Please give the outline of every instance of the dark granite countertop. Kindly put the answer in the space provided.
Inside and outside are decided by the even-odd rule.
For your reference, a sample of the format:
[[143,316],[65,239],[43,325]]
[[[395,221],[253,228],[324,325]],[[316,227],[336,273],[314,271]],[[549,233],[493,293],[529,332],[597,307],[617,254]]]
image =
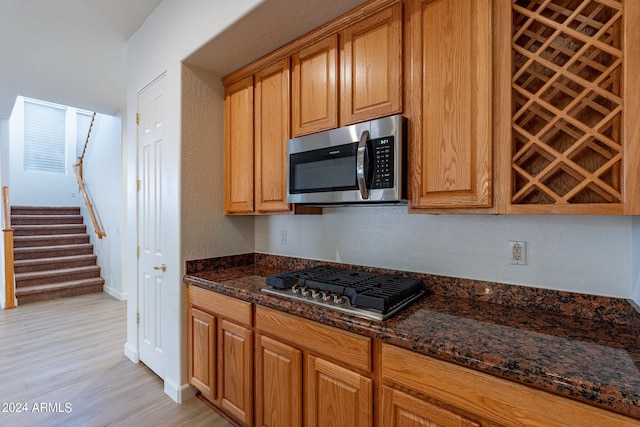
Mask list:
[[[188,262],[185,282],[267,307],[276,309],[384,341],[411,350],[631,416],[640,419],[640,344],[637,324],[638,316],[634,305],[626,300],[508,285],[410,273],[405,274],[422,278],[429,294],[384,322],[371,321],[314,305],[297,302],[261,292],[267,276],[310,266],[318,262],[257,254],[239,256]],[[353,266],[345,267],[396,274],[401,272]]]

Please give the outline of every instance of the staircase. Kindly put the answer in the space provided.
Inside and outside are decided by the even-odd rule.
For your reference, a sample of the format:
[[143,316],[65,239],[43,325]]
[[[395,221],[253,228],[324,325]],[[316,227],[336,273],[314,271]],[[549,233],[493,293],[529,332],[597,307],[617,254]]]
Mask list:
[[78,207],[11,207],[11,220],[14,237],[16,297],[19,305],[27,303],[95,292],[102,292],[105,281],[100,276],[100,267],[96,265],[97,257],[93,253],[93,248]]

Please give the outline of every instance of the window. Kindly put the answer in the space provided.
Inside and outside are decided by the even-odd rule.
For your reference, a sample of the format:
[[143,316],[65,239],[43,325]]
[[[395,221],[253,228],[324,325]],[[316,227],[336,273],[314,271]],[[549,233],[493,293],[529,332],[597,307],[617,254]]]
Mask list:
[[59,174],[66,174],[66,108],[48,104],[25,100],[24,105],[24,171],[45,172]]
[[88,112],[77,111],[76,116],[76,154],[75,158],[76,162],[79,159],[83,152],[87,136],[92,119],[93,114]]

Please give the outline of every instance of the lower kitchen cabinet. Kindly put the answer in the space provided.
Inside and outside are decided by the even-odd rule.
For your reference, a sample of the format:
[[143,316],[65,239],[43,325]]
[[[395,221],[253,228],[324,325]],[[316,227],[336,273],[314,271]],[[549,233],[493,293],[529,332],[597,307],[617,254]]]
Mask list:
[[251,426],[253,422],[253,351],[252,304],[212,292],[193,286],[189,286],[188,297],[188,312],[189,382],[218,407],[244,425]]
[[244,327],[222,319],[219,328],[219,355],[218,382],[219,400],[223,409],[245,424],[250,425],[252,421],[253,389],[253,357],[252,331]]
[[[373,382],[371,378],[372,339],[358,335],[294,316],[257,306],[256,310],[257,348],[256,378],[257,426],[302,426],[302,414],[306,414],[306,427],[342,426],[347,427],[373,426]],[[303,377],[305,385],[302,390]]]
[[216,318],[210,314],[190,306],[189,311],[188,337],[189,357],[189,382],[196,388],[211,399],[216,399]]
[[526,386],[387,344],[383,344],[381,365],[382,391],[381,425],[397,427],[432,426],[484,426],[507,425],[557,426],[638,426],[638,421],[621,415]]
[[518,383],[510,381],[314,321],[229,297],[191,285],[188,292],[188,309],[189,381],[218,408],[242,425],[272,427],[341,427],[382,427],[455,426],[470,427],[509,425],[556,426],[639,426],[640,422],[629,417]]
[[418,427],[449,426],[468,427],[481,426],[478,422],[472,420],[459,413],[387,386],[382,386],[382,408],[381,425],[387,427]]
[[312,355],[307,355],[307,390],[306,394],[307,406],[307,427],[333,426],[338,427],[361,427],[372,426],[373,402],[372,380],[358,373]]
[[296,427],[302,425],[302,352],[295,348],[268,337],[257,334],[256,339],[256,425],[267,427]]

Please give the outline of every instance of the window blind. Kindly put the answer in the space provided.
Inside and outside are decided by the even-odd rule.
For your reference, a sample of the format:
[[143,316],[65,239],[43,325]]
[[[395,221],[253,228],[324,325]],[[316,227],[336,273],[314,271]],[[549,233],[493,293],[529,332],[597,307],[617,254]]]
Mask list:
[[45,172],[59,174],[66,174],[66,109],[51,105],[27,101],[25,99],[24,108],[24,171]]

